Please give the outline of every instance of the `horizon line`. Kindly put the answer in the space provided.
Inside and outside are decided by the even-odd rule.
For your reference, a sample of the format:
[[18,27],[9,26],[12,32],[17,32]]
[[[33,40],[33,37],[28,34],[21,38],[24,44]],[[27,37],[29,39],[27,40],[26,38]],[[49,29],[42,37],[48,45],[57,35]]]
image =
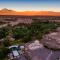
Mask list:
[[50,12],[60,12],[60,11],[56,11],[48,10],[19,10],[8,8],[1,8],[0,10],[7,9],[8,10],[12,10],[18,12],[27,12],[31,11],[32,13],[32,11],[39,12],[45,12],[43,11]]

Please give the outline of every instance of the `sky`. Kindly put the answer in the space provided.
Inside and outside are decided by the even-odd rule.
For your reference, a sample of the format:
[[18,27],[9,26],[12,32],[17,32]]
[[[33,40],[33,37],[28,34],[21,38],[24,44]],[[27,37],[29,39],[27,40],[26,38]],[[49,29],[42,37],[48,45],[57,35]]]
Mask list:
[[0,9],[6,8],[15,10],[20,11],[51,11],[60,12],[60,0],[0,0]]

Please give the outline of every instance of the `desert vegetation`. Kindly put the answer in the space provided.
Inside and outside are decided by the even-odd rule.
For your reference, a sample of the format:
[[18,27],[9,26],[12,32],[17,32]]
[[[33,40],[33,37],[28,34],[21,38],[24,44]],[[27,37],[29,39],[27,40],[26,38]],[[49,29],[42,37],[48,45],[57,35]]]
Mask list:
[[[13,45],[13,44],[21,44],[21,43],[27,43],[27,42],[32,41],[34,36],[35,38],[40,40],[44,34],[46,34],[56,29],[58,25],[54,23],[49,23],[49,22],[33,22],[31,25],[26,25],[25,23],[24,25],[18,25],[13,27],[12,26],[10,26],[9,27],[8,26],[6,27],[5,28],[3,27],[3,28],[0,28],[0,39],[2,39],[2,38],[4,39],[3,46],[0,48],[0,51],[1,53],[0,56],[2,56],[3,57],[3,54],[5,56],[5,50],[7,51],[8,49],[6,50],[6,47],[10,46],[10,45]],[[15,40],[11,41],[9,39],[7,39],[7,36],[9,36],[15,39]],[[0,59],[3,59],[0,57]],[[3,50],[4,52],[2,53]],[[5,50],[4,50],[5,49]],[[7,53],[6,53],[7,54]]]

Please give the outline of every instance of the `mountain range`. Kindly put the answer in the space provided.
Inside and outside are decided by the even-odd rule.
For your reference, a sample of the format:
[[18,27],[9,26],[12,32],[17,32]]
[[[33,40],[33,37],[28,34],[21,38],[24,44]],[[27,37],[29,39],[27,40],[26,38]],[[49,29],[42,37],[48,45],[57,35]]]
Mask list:
[[19,12],[12,10],[10,10],[5,8],[0,10],[0,15],[29,15],[27,16],[31,15],[30,16],[34,15],[38,15],[49,16],[60,16],[60,12],[56,12],[48,11],[27,11]]

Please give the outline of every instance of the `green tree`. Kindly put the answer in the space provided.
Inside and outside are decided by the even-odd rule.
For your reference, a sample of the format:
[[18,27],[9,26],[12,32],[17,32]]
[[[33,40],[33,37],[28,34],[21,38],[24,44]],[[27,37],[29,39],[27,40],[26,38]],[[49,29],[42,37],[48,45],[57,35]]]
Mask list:
[[4,46],[7,47],[11,45],[11,42],[7,39],[5,39],[3,43]]
[[0,39],[6,37],[8,34],[8,29],[6,28],[0,28]]
[[4,59],[7,55],[9,51],[8,48],[3,47],[1,48],[0,49],[0,60],[4,60]]

